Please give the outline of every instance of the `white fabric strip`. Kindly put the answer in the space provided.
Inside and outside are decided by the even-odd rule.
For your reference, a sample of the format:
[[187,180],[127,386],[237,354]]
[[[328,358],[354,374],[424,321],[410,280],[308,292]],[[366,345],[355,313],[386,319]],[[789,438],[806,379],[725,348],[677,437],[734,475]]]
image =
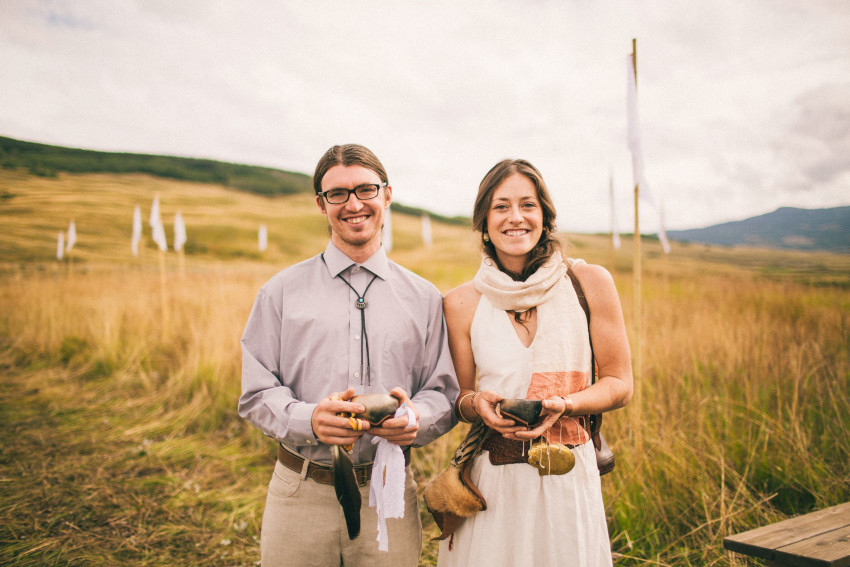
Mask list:
[[[376,508],[378,518],[377,527],[377,538],[379,551],[388,551],[388,538],[386,526],[386,518],[402,518],[404,514],[405,502],[404,498],[405,482],[405,468],[404,457],[401,447],[377,436],[372,439],[372,444],[377,444],[377,450],[375,455],[370,483],[370,491],[369,506]],[[408,415],[408,426],[415,425],[416,421],[415,413],[403,403],[395,412],[394,417]]]

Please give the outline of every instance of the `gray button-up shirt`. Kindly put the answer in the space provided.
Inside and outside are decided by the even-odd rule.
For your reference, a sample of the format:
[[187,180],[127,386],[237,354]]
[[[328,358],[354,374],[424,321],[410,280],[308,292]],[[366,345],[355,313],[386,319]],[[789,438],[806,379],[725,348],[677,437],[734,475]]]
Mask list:
[[[450,430],[455,424],[453,405],[459,390],[448,347],[440,292],[429,282],[388,259],[382,247],[363,264],[357,265],[330,242],[324,253],[290,267],[273,276],[259,291],[242,338],[242,392],[238,408],[239,414],[267,434],[309,459],[330,463],[330,449],[316,439],[310,419],[318,400],[351,387],[358,393],[388,392],[397,385],[407,391],[420,413],[420,428],[413,446],[422,446]],[[365,322],[372,376],[361,375],[361,345],[365,335],[361,327],[361,311],[355,305],[358,295],[340,278],[344,278],[361,294],[376,275],[366,294]],[[367,433],[354,445],[354,462],[372,462],[376,448]],[[364,367],[367,349],[363,346]]]

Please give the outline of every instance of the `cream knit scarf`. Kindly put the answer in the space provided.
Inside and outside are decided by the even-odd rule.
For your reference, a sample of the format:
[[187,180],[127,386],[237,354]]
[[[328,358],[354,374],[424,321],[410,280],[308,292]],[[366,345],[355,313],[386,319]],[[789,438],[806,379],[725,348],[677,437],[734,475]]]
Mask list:
[[483,254],[481,265],[473,280],[475,288],[481,293],[485,295],[494,307],[504,310],[522,312],[546,302],[554,291],[556,284],[566,275],[567,267],[560,253],[556,252],[534,273],[525,281],[516,281],[506,274],[498,269],[495,263],[487,254]]

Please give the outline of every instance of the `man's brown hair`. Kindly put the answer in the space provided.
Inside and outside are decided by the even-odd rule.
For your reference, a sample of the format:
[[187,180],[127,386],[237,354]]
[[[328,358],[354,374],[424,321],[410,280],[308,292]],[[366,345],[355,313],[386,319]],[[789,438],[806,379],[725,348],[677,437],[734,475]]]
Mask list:
[[356,144],[346,144],[332,146],[322,157],[317,164],[313,177],[313,184],[316,195],[322,191],[321,182],[328,170],[337,165],[350,166],[358,165],[375,172],[384,183],[388,183],[388,177],[383,165],[374,153],[364,146]]

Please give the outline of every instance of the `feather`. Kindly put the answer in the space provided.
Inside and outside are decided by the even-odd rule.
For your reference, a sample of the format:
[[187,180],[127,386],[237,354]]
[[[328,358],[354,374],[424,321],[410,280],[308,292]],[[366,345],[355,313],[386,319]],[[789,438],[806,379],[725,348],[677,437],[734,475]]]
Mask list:
[[483,420],[478,420],[472,424],[466,436],[456,450],[451,461],[451,464],[459,467],[478,454],[485,439],[490,431]]
[[361,498],[355,475],[353,461],[347,451],[336,445],[332,445],[332,452],[333,460],[332,464],[334,485],[337,498],[342,507],[350,540],[354,540],[360,533],[360,516]]

